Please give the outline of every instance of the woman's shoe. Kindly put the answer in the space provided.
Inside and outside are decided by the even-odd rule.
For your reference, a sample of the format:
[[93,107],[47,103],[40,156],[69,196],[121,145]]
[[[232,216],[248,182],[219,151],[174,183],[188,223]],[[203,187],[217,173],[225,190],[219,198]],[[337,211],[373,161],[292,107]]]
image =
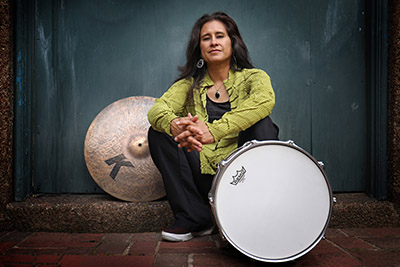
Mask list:
[[167,241],[178,242],[188,241],[194,237],[199,237],[208,235],[212,234],[214,230],[214,226],[211,227],[201,231],[195,232],[190,232],[187,230],[181,227],[175,226],[171,226],[161,232],[162,239]]
[[173,226],[171,226],[161,232],[162,239],[166,240],[167,241],[178,242],[187,241],[193,238],[193,237],[192,233],[185,229],[181,227]]
[[206,236],[212,234],[214,232],[214,228],[216,227],[213,226],[211,227],[206,229],[198,232],[192,232],[193,237],[197,237]]

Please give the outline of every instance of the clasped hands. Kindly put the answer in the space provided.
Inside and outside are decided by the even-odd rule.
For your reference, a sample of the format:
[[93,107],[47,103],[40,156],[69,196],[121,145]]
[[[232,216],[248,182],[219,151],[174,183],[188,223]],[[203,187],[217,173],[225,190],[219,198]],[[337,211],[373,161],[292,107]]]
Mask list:
[[186,147],[189,153],[194,150],[201,152],[202,148],[202,145],[212,143],[215,141],[213,136],[209,130],[205,122],[199,120],[197,115],[193,117],[189,112],[187,117],[177,118],[171,121],[171,132],[174,137],[174,140],[179,143],[178,146],[180,148]]

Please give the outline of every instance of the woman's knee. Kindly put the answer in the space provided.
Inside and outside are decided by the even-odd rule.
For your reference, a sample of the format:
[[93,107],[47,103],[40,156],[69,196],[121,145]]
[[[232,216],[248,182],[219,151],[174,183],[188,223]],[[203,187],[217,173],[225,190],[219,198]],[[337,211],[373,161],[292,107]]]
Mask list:
[[159,150],[165,148],[169,148],[174,147],[176,146],[175,141],[174,141],[172,136],[171,136],[166,133],[161,132],[154,130],[151,126],[148,131],[148,141],[149,149],[152,150]]
[[157,137],[158,133],[159,132],[155,131],[151,126],[148,131],[148,142],[150,148],[156,139],[157,141]]
[[156,131],[151,127],[149,127],[148,134],[148,141],[149,143],[156,138],[157,133],[160,133]]
[[153,149],[151,148],[156,148],[160,146],[161,144],[166,142],[166,137],[169,136],[165,133],[162,133],[155,130],[151,127],[150,127],[148,131],[148,144],[151,151]]
[[268,140],[279,140],[279,128],[272,120],[268,115],[267,117],[261,120],[246,130],[239,133],[238,144],[238,146],[242,146],[245,142],[253,140],[263,141]]

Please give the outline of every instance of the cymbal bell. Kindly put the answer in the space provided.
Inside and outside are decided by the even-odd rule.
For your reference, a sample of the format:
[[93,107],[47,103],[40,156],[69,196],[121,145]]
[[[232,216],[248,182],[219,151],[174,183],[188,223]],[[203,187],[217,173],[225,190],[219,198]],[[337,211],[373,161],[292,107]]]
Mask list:
[[154,103],[155,98],[143,96],[137,96],[135,97],[130,97],[119,100],[109,105],[100,112],[92,122],[86,134],[84,148],[85,161],[90,174],[94,180],[104,191],[117,198],[122,200],[135,202],[155,200],[166,196],[162,180],[161,175],[152,160],[148,146],[147,135],[150,125],[147,119],[147,113]]

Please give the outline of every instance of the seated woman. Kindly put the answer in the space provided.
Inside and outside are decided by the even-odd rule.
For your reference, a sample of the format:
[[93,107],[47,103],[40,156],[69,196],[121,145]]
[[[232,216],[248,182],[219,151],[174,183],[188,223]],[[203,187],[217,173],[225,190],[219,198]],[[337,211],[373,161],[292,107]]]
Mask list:
[[247,48],[242,39],[235,21],[223,12],[217,12],[210,15],[204,15],[194,25],[186,51],[187,61],[181,72],[179,79],[159,98],[149,112],[148,117],[151,127],[148,134],[148,139],[151,156],[162,176],[168,200],[175,218],[174,224],[162,231],[162,238],[171,241],[185,241],[197,236],[202,236],[212,233],[214,224],[207,196],[218,164],[238,147],[251,140],[278,140],[278,128],[269,118],[275,103],[275,98],[269,77],[264,71],[254,68],[249,59]]

